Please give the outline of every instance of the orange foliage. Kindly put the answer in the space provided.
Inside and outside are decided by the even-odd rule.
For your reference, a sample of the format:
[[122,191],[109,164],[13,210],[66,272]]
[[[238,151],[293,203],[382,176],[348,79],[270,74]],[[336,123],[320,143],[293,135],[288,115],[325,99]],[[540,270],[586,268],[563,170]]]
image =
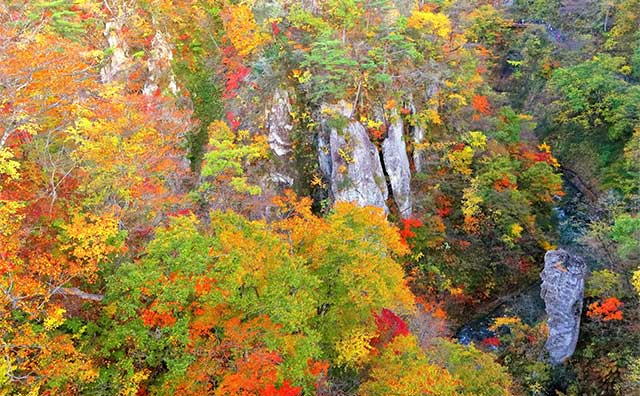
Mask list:
[[587,315],[588,316],[597,320],[609,321],[614,320],[623,320],[623,314],[620,309],[623,304],[615,297],[610,297],[601,302],[595,302],[589,305]]
[[240,57],[250,56],[269,40],[269,36],[261,31],[257,25],[252,10],[246,5],[241,4],[228,6],[222,13],[226,36],[237,50]]
[[172,312],[158,311],[153,307],[157,304],[153,303],[150,308],[143,310],[141,317],[145,326],[152,327],[156,326],[161,327],[171,326],[175,324],[176,319]]
[[475,95],[472,99],[472,107],[478,112],[484,115],[488,115],[492,113],[492,110],[488,100],[487,96],[481,95]]
[[421,220],[413,218],[402,219],[403,228],[400,231],[400,235],[404,243],[408,245],[408,239],[416,236],[414,229],[418,228],[423,226],[423,222]]
[[436,200],[437,214],[442,218],[449,216],[453,212],[452,201],[450,198],[444,195],[437,195]]
[[508,189],[515,189],[517,186],[511,183],[509,177],[505,175],[505,176],[499,179],[494,182],[494,188],[498,191],[502,191]]

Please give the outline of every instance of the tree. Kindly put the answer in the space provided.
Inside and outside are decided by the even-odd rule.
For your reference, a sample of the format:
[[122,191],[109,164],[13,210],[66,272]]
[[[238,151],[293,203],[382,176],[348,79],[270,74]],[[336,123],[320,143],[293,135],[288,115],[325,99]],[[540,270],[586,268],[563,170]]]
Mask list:
[[[140,262],[122,265],[108,283],[105,312],[108,328],[101,337],[100,354],[113,361],[113,367],[101,374],[101,380],[120,388],[136,390],[148,387],[158,394],[214,392],[221,395],[236,395],[302,386],[311,388],[314,377],[309,373],[307,361],[319,357],[316,334],[311,327],[310,320],[315,315],[317,278],[306,269],[301,259],[292,255],[286,243],[268,231],[265,223],[248,221],[237,214],[212,213],[210,225],[201,224],[193,215],[174,216],[167,226],[157,230],[155,239],[148,245],[146,257]],[[156,371],[153,377],[142,377],[138,373]]]
[[209,149],[204,155],[201,172],[202,182],[199,187],[199,201],[208,202],[210,207],[229,207],[229,201],[242,201],[246,195],[253,196],[259,196],[262,191],[259,185],[250,183],[245,171],[249,166],[267,158],[269,149],[265,136],[259,135],[251,137],[246,129],[234,132],[222,121],[213,121],[208,128],[209,142]]
[[[406,247],[400,239],[398,231],[386,221],[381,210],[371,207],[360,208],[346,203],[338,203],[326,219],[322,222],[310,213],[308,200],[304,199],[302,203],[293,203],[293,215],[276,225],[291,241],[295,252],[308,260],[308,266],[320,281],[318,292],[318,314],[313,321],[322,335],[323,348],[330,360],[339,357],[344,345],[360,345],[360,352],[351,351],[352,356],[359,356],[357,360],[364,359],[368,353],[368,340],[377,334],[370,314],[388,308],[403,315],[414,311],[413,297],[405,285],[402,267],[394,260],[394,256],[406,253]],[[291,203],[284,203],[285,209],[290,207]],[[345,362],[352,360],[346,357]]]
[[[3,97],[0,127],[0,243],[3,247],[0,262],[0,325],[4,333],[2,354],[6,362],[7,384],[19,391],[27,389],[67,393],[78,392],[97,377],[93,359],[82,354],[80,337],[85,328],[72,319],[86,317],[89,304],[101,301],[102,279],[97,275],[126,250],[124,242],[128,230],[135,243],[128,246],[132,251],[139,242],[136,231],[161,217],[160,210],[176,203],[175,177],[183,174],[176,148],[176,125],[181,123],[180,113],[161,97],[144,97],[127,94],[121,85],[99,84],[99,64],[101,51],[92,50],[85,42],[58,35],[47,28],[48,14],[31,16],[26,5],[25,14],[15,11],[2,14],[0,53],[0,89]],[[86,367],[86,375],[72,375],[79,367]]]
[[463,394],[490,396],[506,396],[511,394],[511,386],[512,380],[505,367],[497,363],[493,355],[480,351],[472,344],[468,346],[461,345],[444,339],[438,339],[429,351],[427,355],[432,362],[446,368],[455,380],[461,382],[459,386]]
[[358,390],[358,395],[380,396],[384,395],[403,396],[417,396],[426,394],[441,395],[458,395],[458,388],[456,380],[445,370],[435,365],[430,364],[424,353],[419,347],[414,336],[410,335],[397,337],[383,348],[380,353],[373,361],[367,378]]

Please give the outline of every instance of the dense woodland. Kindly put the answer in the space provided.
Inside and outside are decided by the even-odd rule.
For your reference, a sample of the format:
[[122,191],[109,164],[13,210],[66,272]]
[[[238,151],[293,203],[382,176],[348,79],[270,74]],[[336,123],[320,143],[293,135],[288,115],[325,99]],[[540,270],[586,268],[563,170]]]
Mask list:
[[[423,396],[640,395],[640,0],[0,0],[0,395]],[[457,331],[471,321],[483,317],[518,292],[539,285],[544,253],[561,246],[589,262],[579,340],[574,356],[556,366],[545,356],[546,320],[508,312],[491,319],[486,337],[462,343]],[[376,200],[343,198],[358,191],[364,155],[381,160],[368,180]]]

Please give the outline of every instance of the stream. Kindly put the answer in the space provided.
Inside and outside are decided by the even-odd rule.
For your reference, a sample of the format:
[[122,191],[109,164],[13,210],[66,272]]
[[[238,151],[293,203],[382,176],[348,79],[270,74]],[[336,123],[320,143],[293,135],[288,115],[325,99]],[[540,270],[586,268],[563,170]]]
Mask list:
[[[496,335],[489,328],[497,317],[512,316],[518,316],[524,323],[532,325],[544,319],[545,315],[545,306],[540,294],[540,281],[531,285],[525,286],[520,290],[505,298],[503,302],[484,316],[473,320],[461,326],[454,334],[460,344],[468,345],[473,342],[479,343],[485,339]],[[556,205],[553,209],[556,219],[558,234],[558,245],[564,249],[582,256],[589,263],[589,267],[593,268],[594,262],[585,254],[586,250],[579,242],[581,237],[587,230],[591,220],[588,214],[592,205],[584,195],[569,179],[565,178],[563,188],[566,194],[558,200]]]

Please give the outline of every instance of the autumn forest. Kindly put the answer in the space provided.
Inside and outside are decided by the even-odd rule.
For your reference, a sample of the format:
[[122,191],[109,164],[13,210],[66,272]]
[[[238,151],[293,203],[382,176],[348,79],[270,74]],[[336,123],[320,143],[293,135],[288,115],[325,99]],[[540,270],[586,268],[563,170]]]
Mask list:
[[0,396],[108,395],[331,396],[640,396],[640,0],[0,0]]

